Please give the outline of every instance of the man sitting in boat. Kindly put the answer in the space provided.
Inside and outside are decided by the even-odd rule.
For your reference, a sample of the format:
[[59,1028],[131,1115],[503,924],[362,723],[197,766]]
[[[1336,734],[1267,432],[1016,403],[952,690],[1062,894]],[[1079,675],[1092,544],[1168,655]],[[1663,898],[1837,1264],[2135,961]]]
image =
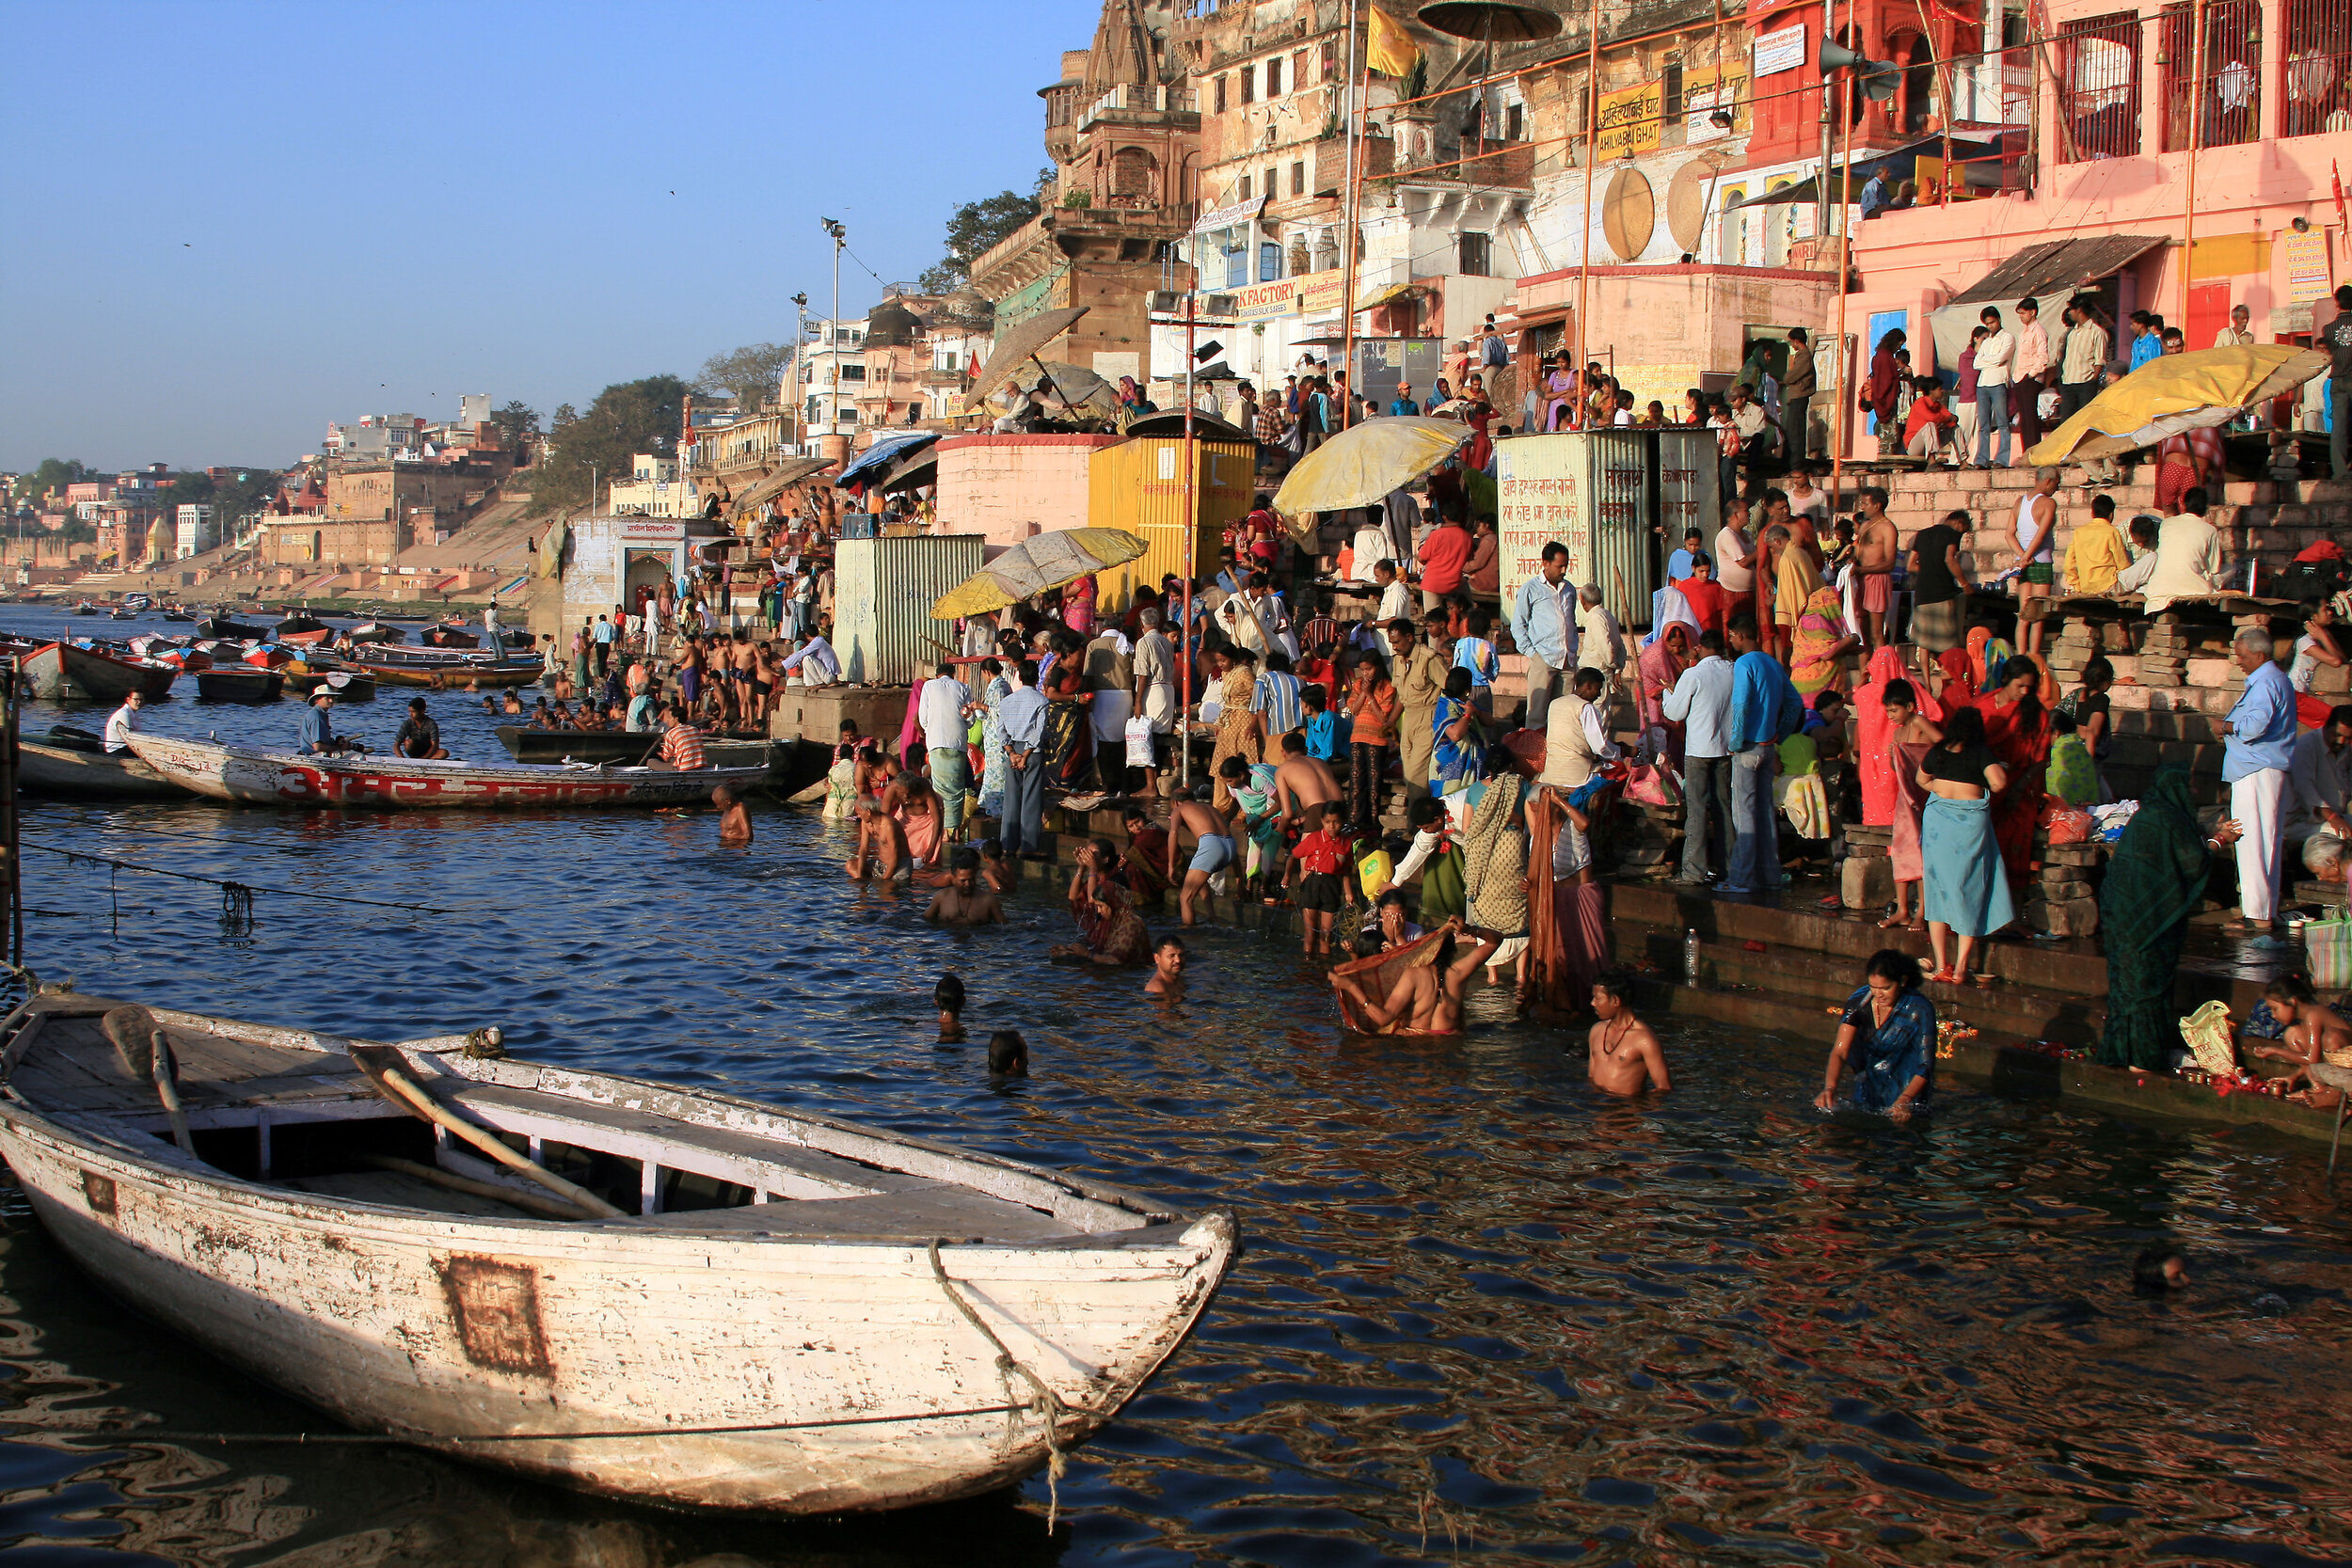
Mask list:
[[143,702],[141,693],[135,689],[127,693],[121,705],[110,715],[103,728],[103,751],[109,754],[118,754],[129,750],[129,736],[138,729],[136,718]]
[[347,753],[352,749],[353,742],[333,733],[329,716],[335,701],[334,694],[323,685],[313,692],[300,722],[300,743],[297,752],[304,755],[332,755]]
[[418,696],[409,702],[409,715],[398,731],[395,741],[395,753],[403,757],[421,760],[447,760],[450,754],[441,745],[437,724],[428,715],[426,700]]
[[701,731],[686,721],[683,714],[674,704],[663,708],[664,731],[658,753],[660,760],[676,770],[698,770],[707,767]]

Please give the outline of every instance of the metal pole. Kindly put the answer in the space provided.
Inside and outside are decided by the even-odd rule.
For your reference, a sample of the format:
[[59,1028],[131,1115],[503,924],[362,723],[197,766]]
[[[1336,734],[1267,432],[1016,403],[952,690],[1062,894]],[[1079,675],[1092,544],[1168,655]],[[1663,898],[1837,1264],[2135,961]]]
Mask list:
[[[1177,641],[1181,669],[1179,740],[1181,756],[1179,771],[1179,786],[1188,793],[1191,783],[1188,722],[1191,696],[1191,660],[1188,655],[1191,586],[1198,565],[1198,499],[1195,486],[1195,434],[1194,374],[1197,330],[1198,263],[1185,296],[1186,350],[1180,511],[1184,521],[1184,540],[1185,624]],[[1171,821],[1170,838],[1172,854],[1174,834]]]
[[[1844,218],[1850,211],[1851,169],[1841,167],[1836,302],[1833,353],[1837,356],[1838,385],[1833,403],[1836,409],[1836,432],[1833,443],[1833,468],[1829,500],[1833,508],[1842,505],[1842,461],[1850,436],[1850,420],[1852,403],[1852,372],[1857,356],[1847,353],[1846,331],[1847,289],[1850,273],[1851,225]],[[1853,71],[1844,71],[1840,119],[1847,123],[1846,145],[1850,152]]]
[[[1357,101],[1345,105],[1346,143],[1342,218],[1343,228],[1343,371],[1348,382],[1340,415],[1343,430],[1352,425],[1353,408],[1359,390],[1353,372],[1355,293],[1360,172],[1359,136],[1368,86],[1359,89],[1357,43],[1358,0],[1348,0],[1348,68],[1343,91]],[[1368,49],[1361,69],[1369,79]]]
[[1587,343],[1592,225],[1593,187],[1596,177],[1598,85],[1598,38],[1601,17],[1599,0],[1592,0],[1588,20],[1588,50],[1585,147],[1583,164],[1583,219],[1580,246],[1580,275],[1576,323],[1576,358],[1572,379],[1578,397],[1572,415],[1571,427],[1582,426],[1592,389],[1583,379],[1589,359]]
[[19,753],[21,675],[17,662],[10,658],[6,667],[7,692],[0,705],[0,859],[4,859],[7,886],[8,961],[21,970],[24,962],[17,780]]
[[834,240],[835,250],[833,263],[832,315],[826,328],[829,337],[828,349],[832,376],[828,398],[828,420],[826,436],[837,435],[840,375],[839,335],[839,274],[841,255],[846,244],[846,228],[834,219],[823,219],[826,231]]
[[[1826,238],[1830,233],[1830,198],[1829,187],[1835,122],[1833,118],[1838,102],[1837,87],[1834,80],[1823,85],[1820,146],[1820,173],[1817,182],[1817,236]],[[1834,41],[1835,19],[1835,0],[1822,0],[1822,40],[1824,44]]]
[[2179,297],[2180,323],[2185,341],[2187,334],[2194,246],[2194,222],[2197,169],[2204,85],[2204,34],[2205,8],[2201,0],[2192,0],[2192,61],[2188,76],[2190,94],[2183,247]]

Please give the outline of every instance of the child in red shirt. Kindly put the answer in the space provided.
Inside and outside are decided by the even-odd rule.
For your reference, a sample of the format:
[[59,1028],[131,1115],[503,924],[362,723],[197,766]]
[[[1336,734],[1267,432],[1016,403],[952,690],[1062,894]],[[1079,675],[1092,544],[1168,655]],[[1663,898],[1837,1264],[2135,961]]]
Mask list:
[[1301,912],[1302,952],[1310,957],[1329,953],[1333,915],[1344,906],[1353,910],[1353,889],[1341,869],[1349,863],[1348,840],[1332,832],[1327,825],[1333,806],[1327,801],[1304,808],[1311,830],[1293,847],[1285,879],[1298,882],[1295,902]]

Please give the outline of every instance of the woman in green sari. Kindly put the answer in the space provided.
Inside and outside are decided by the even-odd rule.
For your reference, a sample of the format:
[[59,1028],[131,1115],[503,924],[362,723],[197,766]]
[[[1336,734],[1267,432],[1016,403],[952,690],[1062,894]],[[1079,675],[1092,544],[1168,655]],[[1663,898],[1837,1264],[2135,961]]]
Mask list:
[[2175,764],[2157,770],[2107,869],[2101,892],[2101,933],[2108,966],[2106,1028],[2096,1056],[2104,1065],[2169,1070],[2175,1053],[2183,1048],[2173,987],[2187,921],[2200,906],[2213,851],[2236,838],[2236,824],[2225,823],[2217,838],[2207,839],[2197,823],[2186,769]]

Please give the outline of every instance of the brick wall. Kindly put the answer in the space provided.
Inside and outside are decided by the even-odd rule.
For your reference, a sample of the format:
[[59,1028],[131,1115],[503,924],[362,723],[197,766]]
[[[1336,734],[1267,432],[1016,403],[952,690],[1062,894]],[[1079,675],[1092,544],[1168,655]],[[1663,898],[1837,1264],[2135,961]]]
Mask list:
[[944,438],[939,444],[938,513],[941,532],[983,534],[991,546],[1009,546],[1043,531],[1089,525],[1089,459],[1094,451],[1118,443],[1117,436],[1072,435],[1010,436],[975,435]]

